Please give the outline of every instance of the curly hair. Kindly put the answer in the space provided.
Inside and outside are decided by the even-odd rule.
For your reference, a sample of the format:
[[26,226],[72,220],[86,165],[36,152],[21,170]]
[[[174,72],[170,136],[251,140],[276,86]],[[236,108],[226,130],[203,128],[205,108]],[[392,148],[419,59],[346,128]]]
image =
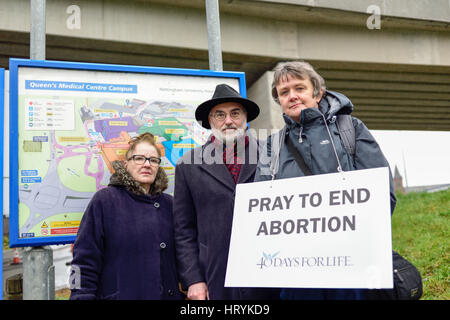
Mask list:
[[137,145],[140,143],[146,142],[155,147],[159,157],[161,157],[161,150],[157,147],[154,135],[148,132],[141,134],[130,139],[129,143],[128,141],[129,147],[126,153],[126,157],[128,160],[128,156],[135,150]]

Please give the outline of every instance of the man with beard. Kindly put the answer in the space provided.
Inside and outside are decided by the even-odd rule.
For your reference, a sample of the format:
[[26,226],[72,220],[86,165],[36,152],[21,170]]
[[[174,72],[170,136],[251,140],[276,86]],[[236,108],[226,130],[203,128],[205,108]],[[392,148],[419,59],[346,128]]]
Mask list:
[[205,129],[211,129],[212,133],[205,145],[194,149],[184,155],[177,164],[175,175],[174,208],[174,234],[178,266],[182,289],[187,291],[188,299],[202,300],[207,299],[224,300],[279,299],[279,289],[243,288],[225,288],[224,286],[233,215],[236,184],[253,182],[258,156],[258,141],[247,132],[247,123],[255,119],[259,113],[259,108],[256,103],[242,97],[233,88],[223,83],[216,87],[213,98],[198,106],[196,110],[196,119]]

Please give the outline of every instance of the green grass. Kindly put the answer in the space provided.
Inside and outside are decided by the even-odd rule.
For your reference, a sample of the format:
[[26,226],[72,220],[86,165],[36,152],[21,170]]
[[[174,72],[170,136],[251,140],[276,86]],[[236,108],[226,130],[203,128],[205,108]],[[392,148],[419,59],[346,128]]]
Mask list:
[[393,248],[417,267],[422,276],[423,284],[423,294],[422,299],[429,300],[450,300],[450,280],[449,276],[450,262],[450,190],[431,193],[410,193],[405,195],[397,194],[397,205],[392,220],[392,226]]

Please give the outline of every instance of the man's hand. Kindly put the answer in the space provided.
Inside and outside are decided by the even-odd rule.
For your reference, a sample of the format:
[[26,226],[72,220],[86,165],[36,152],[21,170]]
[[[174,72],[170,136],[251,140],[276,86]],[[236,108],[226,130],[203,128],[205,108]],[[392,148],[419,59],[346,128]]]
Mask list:
[[207,286],[205,282],[197,282],[199,283],[192,284],[188,289],[187,298],[190,300],[204,300],[208,299],[209,301],[209,294]]

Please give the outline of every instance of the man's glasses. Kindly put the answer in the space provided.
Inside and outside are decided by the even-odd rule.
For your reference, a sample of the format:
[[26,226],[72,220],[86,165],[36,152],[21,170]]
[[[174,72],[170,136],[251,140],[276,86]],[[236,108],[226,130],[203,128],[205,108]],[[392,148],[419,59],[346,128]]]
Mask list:
[[[215,113],[211,115],[215,120],[219,121],[223,121],[226,119],[227,115],[228,114],[222,111],[216,111]],[[237,120],[241,118],[244,112],[243,111],[239,109],[235,109],[230,112],[230,117],[235,120]]]
[[146,157],[142,155],[134,155],[126,160],[129,160],[127,161],[133,160],[135,164],[139,165],[143,165],[147,160],[149,161],[150,165],[155,167],[160,165],[161,161],[161,159],[160,158],[152,157]]

